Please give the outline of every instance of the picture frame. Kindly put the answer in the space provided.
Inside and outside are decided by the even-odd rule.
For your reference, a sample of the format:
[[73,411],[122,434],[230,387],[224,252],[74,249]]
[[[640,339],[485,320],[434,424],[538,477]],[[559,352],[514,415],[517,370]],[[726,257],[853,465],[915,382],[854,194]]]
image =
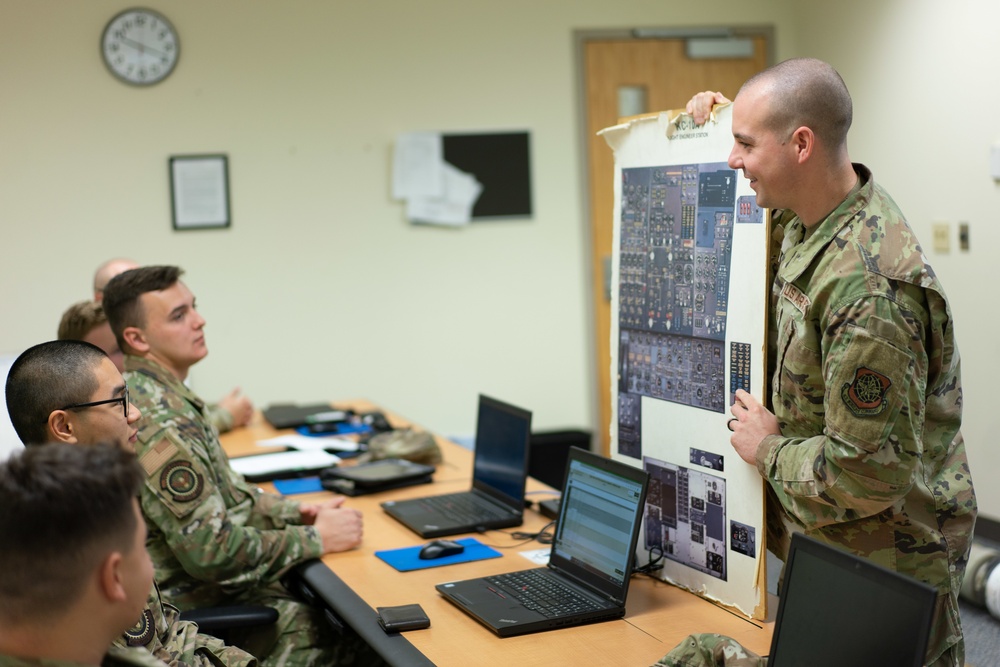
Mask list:
[[224,154],[172,155],[168,161],[170,181],[172,218],[173,229],[179,231],[203,229],[223,229],[231,226],[228,168],[228,156]]

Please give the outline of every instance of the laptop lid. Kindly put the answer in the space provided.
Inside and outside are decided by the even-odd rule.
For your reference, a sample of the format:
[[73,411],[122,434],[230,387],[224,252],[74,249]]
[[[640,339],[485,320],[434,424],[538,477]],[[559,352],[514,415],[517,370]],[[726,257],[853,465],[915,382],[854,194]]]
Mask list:
[[559,513],[548,566],[580,583],[620,606],[624,606],[634,563],[634,553],[641,525],[649,475],[644,470],[573,447],[569,454]]
[[936,590],[927,584],[880,566],[869,560],[796,533],[792,538],[769,657],[769,667],[794,667],[807,664],[813,667],[918,667],[924,664],[936,597]]
[[532,413],[490,397],[479,394],[472,489],[485,494],[492,499],[519,512],[523,512],[528,463]]

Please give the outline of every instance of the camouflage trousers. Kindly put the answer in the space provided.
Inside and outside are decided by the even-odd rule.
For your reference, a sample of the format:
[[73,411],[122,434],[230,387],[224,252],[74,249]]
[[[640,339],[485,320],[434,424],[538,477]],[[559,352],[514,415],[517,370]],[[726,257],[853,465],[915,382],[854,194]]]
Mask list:
[[275,624],[266,628],[251,628],[230,634],[229,641],[258,657],[261,667],[314,667],[383,665],[381,657],[348,626],[341,633],[333,629],[324,617],[322,611],[292,596],[281,585],[276,585],[242,596],[233,602],[240,604],[260,604],[275,608],[280,616]]
[[[655,663],[655,667],[766,667],[768,658],[757,655],[740,645],[736,640],[717,634],[691,634],[675,648]],[[933,662],[927,667],[964,667],[964,642],[960,642],[947,650]]]

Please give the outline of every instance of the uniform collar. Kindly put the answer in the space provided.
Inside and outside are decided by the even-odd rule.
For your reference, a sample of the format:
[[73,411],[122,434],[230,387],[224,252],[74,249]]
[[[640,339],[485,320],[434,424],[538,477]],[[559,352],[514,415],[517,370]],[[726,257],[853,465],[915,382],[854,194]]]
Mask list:
[[867,207],[871,201],[875,186],[871,171],[862,164],[854,163],[853,167],[859,178],[860,187],[853,189],[837,207],[807,237],[805,228],[798,215],[791,219],[785,227],[785,233],[778,276],[786,282],[794,282],[810,266],[815,258],[841,231],[856,215]]
[[126,354],[124,358],[124,364],[125,370],[142,374],[165,386],[172,391],[180,395],[186,400],[193,404],[200,410],[204,409],[205,403],[186,385],[168,370],[153,360],[137,356]]

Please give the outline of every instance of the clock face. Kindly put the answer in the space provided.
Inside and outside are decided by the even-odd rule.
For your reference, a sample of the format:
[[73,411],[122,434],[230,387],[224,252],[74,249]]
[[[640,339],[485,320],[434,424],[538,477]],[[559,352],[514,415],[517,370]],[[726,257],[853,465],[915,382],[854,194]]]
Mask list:
[[179,43],[176,31],[166,18],[153,10],[136,8],[126,10],[115,16],[107,25],[101,39],[101,50],[105,64],[116,77],[127,83],[141,86],[152,85],[166,78],[175,67],[179,56]]

